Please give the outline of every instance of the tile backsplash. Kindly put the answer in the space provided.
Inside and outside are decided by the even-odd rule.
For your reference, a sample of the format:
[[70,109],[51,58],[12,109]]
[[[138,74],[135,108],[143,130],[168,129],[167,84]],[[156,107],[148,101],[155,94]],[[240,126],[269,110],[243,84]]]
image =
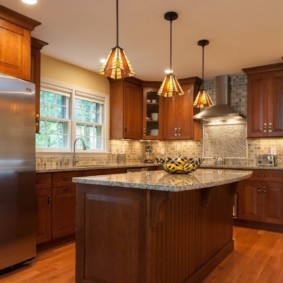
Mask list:
[[[109,153],[99,154],[78,153],[80,160],[78,165],[87,165],[106,164],[119,161],[122,162],[136,162],[144,160],[145,148],[147,145],[151,145],[153,149],[153,153],[155,157],[175,157],[179,155],[190,157],[205,157],[205,164],[213,164],[213,158],[217,156],[226,158],[226,162],[232,165],[255,165],[256,157],[259,154],[269,153],[277,154],[278,160],[278,165],[283,165],[283,138],[261,139],[246,139],[246,124],[213,126],[204,124],[203,127],[203,141],[141,141],[119,140],[110,140],[109,145]],[[238,110],[242,115],[246,116],[247,110],[247,79],[245,75],[230,75],[230,83],[229,98],[231,106]],[[50,154],[38,152],[36,156],[36,167],[39,169],[68,167],[72,165],[72,153]],[[215,100],[215,84],[214,79],[205,81],[205,88],[209,93],[212,99]]]
[[224,158],[247,158],[247,150],[246,127],[246,123],[241,124],[221,125],[203,125],[203,156],[207,158],[221,157]]

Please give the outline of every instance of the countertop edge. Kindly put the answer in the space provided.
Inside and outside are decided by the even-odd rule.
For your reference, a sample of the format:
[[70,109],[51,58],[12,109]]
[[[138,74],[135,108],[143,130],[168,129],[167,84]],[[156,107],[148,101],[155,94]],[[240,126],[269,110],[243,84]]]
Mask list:
[[[36,173],[46,173],[75,171],[97,170],[105,169],[124,168],[130,168],[149,167],[160,166],[156,163],[144,163],[140,162],[142,163],[137,163],[109,164],[103,165],[90,165],[75,167],[58,168],[40,169],[36,169]],[[242,170],[283,170],[283,166],[269,167],[265,166],[259,167],[260,166],[242,165],[234,165],[236,166],[228,165],[217,165],[219,166],[211,165],[201,165],[200,168],[205,169],[221,169]]]
[[[177,186],[178,185],[171,185],[165,184],[161,182],[161,184],[146,182],[146,178],[143,178],[145,181],[139,183],[122,180],[120,181],[116,179],[119,179],[118,175],[126,175],[124,174],[120,174],[101,176],[80,177],[76,177],[72,179],[73,182],[79,184],[94,185],[109,186],[113,186],[127,188],[145,189],[162,191],[179,192],[189,190],[201,189],[233,183],[246,179],[252,176],[252,171],[244,170],[225,170],[227,174],[231,173],[232,174],[237,172],[237,176],[232,176],[228,179],[222,180],[218,180],[216,178],[212,181],[205,183],[195,183]],[[149,175],[149,180],[151,180],[150,176],[161,174],[156,172],[164,172],[162,177],[171,176],[180,176],[178,178],[184,178],[185,181],[186,176],[192,176],[194,177],[193,173],[190,175],[172,175],[163,171],[160,170],[156,171],[146,172],[152,175]],[[222,173],[215,169],[211,169],[211,174],[215,174],[217,173],[219,177]],[[144,172],[136,172],[134,173],[125,173],[128,174],[144,174]],[[114,180],[108,180],[105,178],[111,178],[112,175]],[[129,176],[129,179],[135,175]],[[206,168],[202,170],[207,170]],[[135,176],[138,177],[138,175]]]

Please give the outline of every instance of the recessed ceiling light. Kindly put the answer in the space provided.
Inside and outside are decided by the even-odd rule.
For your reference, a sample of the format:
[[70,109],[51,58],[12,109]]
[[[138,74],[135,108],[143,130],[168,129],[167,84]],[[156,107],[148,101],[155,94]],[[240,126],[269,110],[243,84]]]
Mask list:
[[22,2],[29,5],[33,5],[37,3],[37,0],[22,0]]

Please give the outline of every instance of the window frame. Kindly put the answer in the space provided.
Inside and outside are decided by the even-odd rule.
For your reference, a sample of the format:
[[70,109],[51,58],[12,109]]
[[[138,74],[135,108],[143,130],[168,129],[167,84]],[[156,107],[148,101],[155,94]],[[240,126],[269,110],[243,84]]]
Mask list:
[[[102,120],[102,135],[103,135],[102,139],[103,149],[91,149],[83,150],[76,147],[76,151],[83,154],[96,153],[109,153],[109,126],[110,114],[109,116],[110,107],[109,94],[104,93],[97,91],[86,89],[76,86],[69,85],[51,80],[45,79],[41,82],[41,86],[40,90],[52,90],[59,93],[64,94],[69,93],[69,121],[68,125],[69,137],[69,148],[53,149],[55,148],[36,148],[36,152],[43,153],[61,153],[72,153],[74,149],[73,148],[76,137],[76,131],[75,108],[75,101],[76,97],[79,98],[89,100],[100,103],[102,103],[104,108]],[[54,120],[52,117],[50,120]],[[60,118],[55,120],[60,120]],[[41,121],[41,115],[40,118]]]

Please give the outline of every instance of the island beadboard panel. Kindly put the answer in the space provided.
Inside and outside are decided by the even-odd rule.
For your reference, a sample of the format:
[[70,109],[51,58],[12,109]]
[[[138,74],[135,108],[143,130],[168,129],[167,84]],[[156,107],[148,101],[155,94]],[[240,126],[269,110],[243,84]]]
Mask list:
[[153,283],[164,282],[199,282],[232,251],[234,246],[232,236],[232,209],[234,188],[229,184],[209,189],[187,191],[176,193],[171,192],[103,186],[91,186],[79,183],[77,198],[77,260],[76,282],[114,282],[118,283],[131,282],[149,282]]

